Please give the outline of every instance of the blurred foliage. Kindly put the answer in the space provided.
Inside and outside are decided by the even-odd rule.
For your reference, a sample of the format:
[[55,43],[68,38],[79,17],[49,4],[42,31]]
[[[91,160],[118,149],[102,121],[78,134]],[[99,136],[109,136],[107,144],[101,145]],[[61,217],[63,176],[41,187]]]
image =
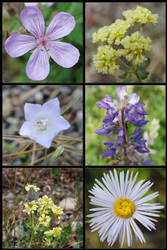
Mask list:
[[[95,130],[102,127],[103,123],[102,121],[106,115],[106,111],[100,108],[96,103],[97,101],[101,101],[105,94],[110,95],[113,99],[117,99],[115,91],[118,86],[110,85],[107,86],[103,85],[97,86],[86,86],[86,165],[110,165],[108,159],[101,156],[102,153],[106,150],[106,146],[103,144],[103,140],[107,140],[107,136],[102,136],[95,134]],[[153,154],[149,157],[153,160],[153,165],[164,166],[165,164],[165,135],[166,137],[165,129],[166,125],[165,118],[166,109],[165,111],[165,86],[151,85],[153,86],[145,85],[138,85],[134,86],[128,86],[128,93],[137,93],[140,97],[140,102],[145,103],[145,109],[149,115],[145,117],[150,121],[146,126],[141,128],[145,131],[148,130],[150,122],[155,118],[160,121],[160,128],[158,132],[159,134],[157,138],[155,138],[153,145],[150,146],[150,148],[156,150],[157,152],[154,156]]]
[[[76,21],[76,25],[74,29],[68,36],[61,39],[62,42],[66,42],[71,44],[79,49],[80,53],[80,58],[78,63],[74,67],[70,68],[64,68],[56,64],[50,57],[50,72],[47,78],[39,83],[81,83],[83,78],[83,60],[82,56],[83,52],[83,39],[82,35],[83,21],[83,3],[70,2],[64,3],[57,2],[51,7],[47,7],[47,5],[39,5],[40,8],[44,17],[46,26],[48,26],[53,17],[59,12],[67,12],[73,15]],[[31,52],[29,52],[22,56],[17,58],[13,58],[8,55],[5,50],[3,46],[3,83],[32,83],[36,82],[28,78],[25,72],[27,62],[30,56]],[[20,13],[25,7],[23,3],[15,3],[13,6],[13,3],[3,3],[3,44],[4,44],[7,37],[13,33],[17,32],[22,33],[26,33],[20,19]]]
[[[150,74],[143,82],[150,83],[158,83],[165,82],[166,76],[165,66],[166,64],[166,59],[165,57],[166,53],[165,36],[166,38],[165,7],[165,3],[161,2],[123,2],[119,3],[115,2],[102,2],[97,4],[95,3],[86,3],[86,82],[107,83],[124,82],[119,77],[121,71],[116,72],[114,75],[109,75],[98,73],[92,61],[93,57],[97,52],[97,47],[101,45],[100,43],[92,43],[92,34],[105,25],[109,25],[116,21],[116,19],[123,19],[122,12],[129,9],[134,9],[138,6],[142,7],[147,8],[154,14],[158,14],[159,16],[157,24],[153,24],[145,25],[144,30],[144,35],[149,36],[152,40],[152,52],[148,53],[151,58],[151,62],[147,69]],[[128,78],[126,82],[136,82],[136,77],[134,76]]]
[[[166,170],[163,168],[142,168],[144,169],[136,168],[131,168],[129,172],[133,171],[134,173],[139,172],[137,178],[136,182],[142,180],[140,179],[145,179],[145,181],[149,180],[155,183],[148,191],[145,195],[148,195],[154,192],[159,191],[159,196],[152,200],[153,203],[158,202],[165,206],[166,188],[165,189],[166,178]],[[165,220],[158,217],[158,222],[156,222],[156,231],[150,232],[139,223],[137,223],[144,234],[144,236],[146,239],[146,243],[142,244],[133,240],[133,248],[164,248],[165,243]],[[95,179],[97,179],[101,182],[104,173],[108,174],[110,169],[111,171],[114,169],[104,168],[96,168],[96,170],[93,168],[86,168],[85,178],[86,182],[85,188],[86,188],[85,192],[86,196],[85,202],[86,210],[86,215],[89,214],[89,209],[95,206],[89,204],[90,200],[88,196],[91,194],[87,191],[91,189],[95,183]],[[108,246],[107,241],[100,242],[99,236],[97,232],[91,232],[88,221],[89,221],[89,218],[86,218],[86,248],[97,248],[101,249],[104,248],[119,248],[119,244],[117,240],[113,247]],[[123,170],[126,172],[127,168],[116,168],[118,174]],[[162,210],[161,215],[165,214],[164,210]],[[124,247],[128,247],[126,242]]]

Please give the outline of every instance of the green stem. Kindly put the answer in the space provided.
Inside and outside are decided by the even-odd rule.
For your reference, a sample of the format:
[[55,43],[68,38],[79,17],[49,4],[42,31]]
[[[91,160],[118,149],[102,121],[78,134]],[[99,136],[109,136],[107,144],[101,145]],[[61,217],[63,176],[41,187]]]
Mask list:
[[47,148],[45,148],[45,166],[47,166]]

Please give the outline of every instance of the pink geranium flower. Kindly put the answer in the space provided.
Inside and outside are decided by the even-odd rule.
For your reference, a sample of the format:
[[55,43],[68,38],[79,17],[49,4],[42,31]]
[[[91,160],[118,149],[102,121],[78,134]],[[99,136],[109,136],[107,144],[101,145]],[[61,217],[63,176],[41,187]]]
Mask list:
[[30,6],[32,7],[27,7],[21,12],[20,17],[22,22],[24,26],[33,36],[29,35],[25,35],[17,33],[12,35],[8,37],[5,43],[5,48],[8,54],[12,57],[18,57],[24,54],[33,49],[35,49],[30,57],[26,66],[26,73],[30,79],[35,80],[44,80],[48,75],[50,70],[49,55],[56,63],[65,68],[69,68],[73,66],[78,62],[80,54],[78,49],[72,45],[64,42],[54,41],[61,38],[67,35],[73,30],[75,26],[75,22],[74,17],[70,14],[65,12],[61,12],[56,15],[52,20],[45,32],[45,25],[43,16],[41,12],[38,7],[34,7]]

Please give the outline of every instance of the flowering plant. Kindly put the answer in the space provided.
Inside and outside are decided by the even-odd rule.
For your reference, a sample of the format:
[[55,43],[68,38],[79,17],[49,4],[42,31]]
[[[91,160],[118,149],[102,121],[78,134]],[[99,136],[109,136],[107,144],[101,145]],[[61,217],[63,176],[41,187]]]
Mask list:
[[146,140],[142,139],[144,131],[140,128],[147,124],[149,120],[145,120],[145,116],[149,114],[144,110],[144,103],[139,103],[140,96],[135,93],[128,95],[126,86],[116,87],[116,92],[119,102],[112,99],[107,93],[102,100],[96,102],[99,107],[105,109],[107,114],[103,121],[103,127],[95,131],[96,134],[101,135],[108,135],[108,140],[103,143],[107,147],[106,151],[101,155],[104,157],[109,157],[113,160],[112,164],[121,165],[150,165],[152,160],[145,158],[150,152],[146,144]]
[[[134,10],[129,10],[122,12],[125,20],[117,19],[113,24],[100,28],[97,32],[93,33],[93,43],[98,43],[96,42],[104,43],[104,45],[99,46],[96,54],[93,59],[94,64],[98,72],[104,74],[113,74],[120,69],[124,71],[124,73],[120,75],[120,78],[127,82],[131,81],[133,73],[136,76],[138,81],[140,82],[148,77],[149,72],[145,71],[145,68],[150,64],[150,58],[146,57],[146,53],[152,50],[151,41],[150,37],[145,37],[142,33],[143,27],[147,24],[153,23],[157,23],[158,15],[156,14],[152,14],[151,11],[145,8],[139,6]],[[134,29],[140,27],[140,31],[134,31]]]
[[60,106],[58,98],[56,98],[49,101],[42,105],[38,104],[25,103],[24,107],[25,117],[26,121],[23,124],[19,132],[21,136],[27,136],[34,140],[43,146],[47,148],[51,146],[52,139],[61,131],[69,128],[70,126],[69,122],[61,116],[61,113]]
[[[90,222],[91,232],[98,231],[101,243],[106,240],[109,246],[113,246],[118,238],[120,247],[123,247],[125,242],[125,238],[127,238],[127,243],[128,247],[132,246],[133,242],[133,238],[142,243],[146,242],[145,238],[140,228],[140,224],[150,231],[155,230],[155,223],[153,223],[158,221],[153,217],[160,217],[159,210],[165,207],[159,203],[153,203],[152,200],[159,196],[159,192],[155,192],[147,194],[148,190],[152,187],[154,183],[149,180],[145,181],[144,179],[137,181],[138,171],[134,176],[134,173],[129,171],[122,171],[118,174],[115,168],[114,171],[111,171],[103,176],[102,181],[96,180],[96,182],[91,190],[89,190],[90,196],[89,195],[91,205],[96,206],[90,209],[91,214],[87,215],[90,219],[89,224]],[[136,223],[137,220],[140,223]]]
[[38,236],[42,240],[40,240],[45,246],[54,248],[57,246],[59,238],[60,238],[62,230],[62,227],[58,226],[59,227],[53,227],[52,231],[50,228],[51,225],[55,219],[55,215],[57,217],[56,222],[57,220],[57,224],[59,224],[62,218],[63,213],[63,209],[62,208],[55,205],[52,199],[45,195],[42,198],[36,199],[36,194],[39,190],[39,189],[36,185],[32,185],[28,184],[25,186],[25,190],[32,193],[31,196],[31,201],[26,201],[24,205],[26,209],[22,210],[29,215],[29,219],[25,222],[31,232],[31,239],[28,247],[32,247],[34,239]]
[[45,24],[44,20],[43,15],[39,8],[35,6],[28,6],[21,11],[20,18],[23,25],[27,31],[31,33],[31,35],[19,34],[18,32],[11,35],[6,39],[5,44],[5,49],[9,56],[13,57],[17,57],[21,56],[30,51],[34,49],[30,57],[26,66],[26,74],[30,79],[39,81],[44,79],[48,76],[50,69],[50,65],[49,61],[50,57],[59,65],[65,68],[71,68],[79,61],[80,53],[78,49],[72,45],[68,43],[56,41],[70,34],[75,27],[75,21],[74,17],[70,14],[65,12],[60,12],[54,16],[51,22],[45,32]]

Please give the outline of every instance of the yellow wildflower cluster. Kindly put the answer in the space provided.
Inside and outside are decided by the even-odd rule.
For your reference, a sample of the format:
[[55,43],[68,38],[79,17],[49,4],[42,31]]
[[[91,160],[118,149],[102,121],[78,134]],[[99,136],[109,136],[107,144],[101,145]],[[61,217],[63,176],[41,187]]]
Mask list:
[[40,188],[34,185],[28,184],[25,186],[25,189],[27,192],[31,189],[29,188],[33,188],[37,193],[40,189]]
[[31,201],[33,202],[29,202],[25,203],[25,209],[22,211],[28,213],[29,214],[33,213],[32,214],[38,209],[38,206],[35,201]]
[[144,52],[151,51],[152,49],[151,43],[151,39],[149,37],[145,38],[141,35],[141,33],[137,31],[137,32],[131,34],[131,36],[127,36],[123,39],[121,40],[121,44],[123,45],[126,56],[125,56],[128,61],[132,61],[134,58],[134,64],[137,65],[143,63],[143,62],[148,59],[143,55]]
[[46,226],[48,226],[51,220],[51,217],[44,214],[42,214],[39,218],[39,224]]
[[58,237],[61,235],[62,228],[61,227],[58,227],[54,228],[51,230],[44,232],[45,236],[49,236]]
[[105,74],[113,74],[120,68],[118,64],[118,60],[123,56],[130,62],[135,65],[138,65],[142,63],[147,59],[143,53],[152,50],[151,44],[151,40],[149,37],[145,38],[139,31],[135,32],[128,36],[127,34],[132,26],[133,27],[135,22],[138,22],[142,26],[147,23],[147,24],[152,23],[157,23],[158,15],[150,13],[152,12],[145,8],[139,6],[134,10],[128,10],[123,12],[123,16],[127,19],[125,20],[117,19],[113,24],[100,28],[97,32],[93,33],[93,43],[102,42],[106,45],[98,47],[97,55],[94,56],[93,61],[98,72]]
[[134,10],[128,10],[123,12],[123,15],[126,19],[131,25],[135,23],[136,22],[137,22],[141,24],[157,23],[158,15],[156,14],[152,14],[151,11],[146,8],[144,8],[139,6]]
[[97,55],[95,55],[93,60],[96,67],[99,73],[108,74],[113,74],[119,69],[119,65],[117,65],[115,61],[117,57],[117,51],[108,45],[104,45],[106,46],[101,46],[98,48],[98,52]]

